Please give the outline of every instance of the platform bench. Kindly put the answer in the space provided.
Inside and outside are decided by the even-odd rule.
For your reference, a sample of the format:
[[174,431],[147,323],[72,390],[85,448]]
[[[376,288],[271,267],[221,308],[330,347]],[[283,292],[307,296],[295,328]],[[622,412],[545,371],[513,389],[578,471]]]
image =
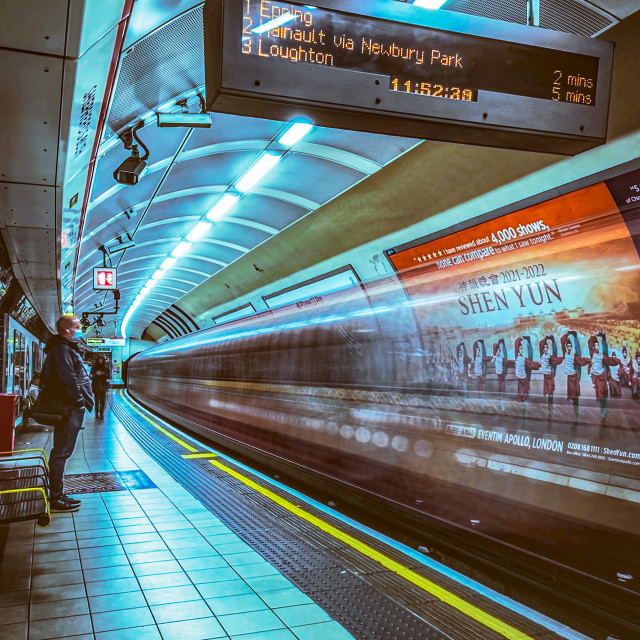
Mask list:
[[49,525],[51,518],[49,499],[49,472],[46,452],[41,449],[26,449],[7,452],[0,452],[0,525],[35,519],[39,527],[45,527]]

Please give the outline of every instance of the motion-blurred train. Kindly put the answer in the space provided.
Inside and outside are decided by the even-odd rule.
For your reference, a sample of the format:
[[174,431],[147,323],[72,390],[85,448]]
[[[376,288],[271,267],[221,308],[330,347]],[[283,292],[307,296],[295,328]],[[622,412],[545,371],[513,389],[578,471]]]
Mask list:
[[[598,606],[617,611],[628,598],[638,603],[640,495],[640,404],[630,384],[622,384],[619,396],[608,394],[606,422],[596,388],[596,351],[604,350],[607,388],[622,369],[622,340],[633,355],[639,327],[632,310],[600,315],[563,310],[550,295],[551,310],[543,316],[502,316],[504,324],[469,324],[459,295],[443,295],[443,274],[421,272],[407,279],[392,277],[324,294],[164,343],[135,356],[128,365],[128,387],[134,398],[170,420],[231,449],[270,458],[337,483],[342,490],[375,500],[388,511],[419,525],[428,541],[433,532],[465,544],[501,550],[518,571],[541,575],[580,600],[598,595]],[[548,285],[566,297],[567,286],[583,287],[603,263],[570,276],[553,265],[549,244],[541,270],[559,269],[555,280],[537,271],[529,280],[529,292]],[[559,361],[567,355],[569,340],[575,350],[582,348],[581,362],[575,361],[581,391],[577,426],[574,403],[565,399],[571,374]],[[550,347],[557,352],[552,391],[541,360]],[[620,278],[638,279],[638,270],[620,270]],[[522,397],[522,372],[527,378],[527,397]],[[508,294],[497,281],[497,296]],[[495,358],[505,357],[504,369]]]

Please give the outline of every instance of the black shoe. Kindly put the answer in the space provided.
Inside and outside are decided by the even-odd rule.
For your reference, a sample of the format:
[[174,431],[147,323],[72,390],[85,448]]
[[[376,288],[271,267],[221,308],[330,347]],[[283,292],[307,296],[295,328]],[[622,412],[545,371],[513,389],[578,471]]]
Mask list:
[[79,504],[74,504],[67,502],[62,499],[51,501],[50,506],[50,511],[54,513],[61,513],[74,512],[79,510],[80,506]]
[[63,494],[61,498],[64,501],[74,505],[81,505],[82,500],[75,499],[65,494]]

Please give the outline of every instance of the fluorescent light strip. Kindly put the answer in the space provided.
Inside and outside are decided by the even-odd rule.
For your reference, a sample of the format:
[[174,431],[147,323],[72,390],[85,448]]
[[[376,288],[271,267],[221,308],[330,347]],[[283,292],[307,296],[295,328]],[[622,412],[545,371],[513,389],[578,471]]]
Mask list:
[[212,226],[210,222],[201,220],[193,227],[191,231],[187,234],[186,239],[191,242],[195,242],[202,238]]
[[222,196],[209,210],[206,215],[206,218],[212,222],[220,219],[224,215],[236,204],[240,197],[241,196],[227,193]]
[[440,9],[448,0],[414,0],[413,5],[429,9]]
[[182,241],[172,250],[171,255],[176,258],[183,257],[188,251],[191,247],[193,243],[186,241]]
[[[163,276],[165,271],[173,267],[179,258],[187,254],[193,243],[201,239],[209,230],[213,222],[218,220],[226,214],[237,202],[241,196],[236,194],[226,193],[216,201],[206,214],[206,219],[198,222],[185,237],[171,252],[161,265],[153,274],[135,298],[125,315],[121,327],[122,335],[126,337],[125,330],[131,316],[144,297],[157,283]],[[237,189],[242,192],[248,191],[260,180],[279,162],[284,154],[267,152],[239,179],[236,185]],[[300,140],[313,128],[313,124],[302,122],[293,122],[280,138],[279,143],[288,148]],[[263,25],[261,33],[276,27]],[[287,22],[296,17],[292,16]]]
[[276,18],[269,21],[251,30],[255,34],[260,35],[290,22],[294,21],[297,17],[293,14],[289,12],[281,15]]
[[279,162],[282,157],[282,154],[266,153],[240,178],[235,187],[242,192],[247,192],[257,183]]
[[278,143],[287,147],[291,147],[308,134],[313,128],[313,124],[305,122],[294,122],[278,140]]
[[171,269],[177,261],[177,259],[178,258],[169,256],[163,262],[160,267],[160,269],[165,270]]

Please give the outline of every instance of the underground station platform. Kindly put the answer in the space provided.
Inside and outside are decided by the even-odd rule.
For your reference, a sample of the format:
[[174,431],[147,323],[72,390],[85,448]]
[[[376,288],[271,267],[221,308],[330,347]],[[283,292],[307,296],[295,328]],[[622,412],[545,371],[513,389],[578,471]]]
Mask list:
[[[67,469],[65,491],[83,501],[79,512],[52,515],[51,525],[43,529],[30,520],[0,527],[0,636],[3,640],[88,639],[131,639],[343,640],[403,639],[412,640],[580,640],[586,636],[493,591],[422,554],[389,539],[214,450],[153,415],[131,399],[124,390],[113,393],[105,422],[88,416]],[[51,429],[33,425],[21,430],[16,447],[51,447]]]

